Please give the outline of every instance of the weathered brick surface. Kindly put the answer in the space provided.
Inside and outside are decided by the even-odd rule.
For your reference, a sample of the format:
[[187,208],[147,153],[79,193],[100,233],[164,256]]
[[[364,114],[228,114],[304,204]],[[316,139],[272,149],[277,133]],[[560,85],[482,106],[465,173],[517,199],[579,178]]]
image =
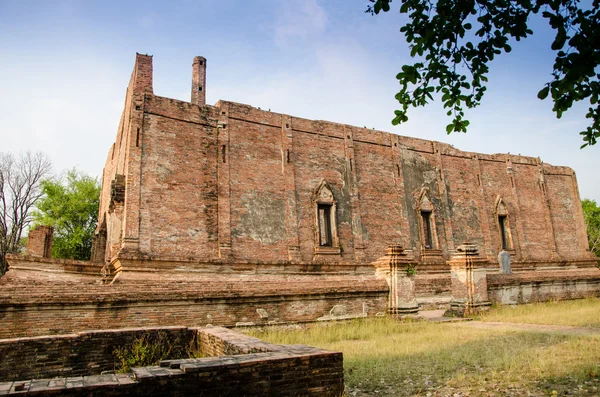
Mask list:
[[145,334],[153,336],[161,332],[167,337],[174,351],[186,351],[192,336],[186,327],[164,327],[162,328],[146,328],[127,330],[109,330],[80,332],[76,334],[50,336],[26,337],[11,339],[0,339],[0,381],[7,381],[23,379],[35,379],[99,374],[104,371],[110,371],[115,370],[115,349],[131,345],[134,340]]
[[29,231],[28,235],[26,251],[27,254],[36,257],[47,258],[51,257],[53,234],[53,227],[49,226],[42,226],[40,225]]
[[[109,247],[106,258],[159,258],[212,260],[227,264],[245,262],[279,264],[293,262],[309,264],[332,263],[341,265],[368,264],[380,257],[388,245],[401,243],[413,252],[423,272],[449,272],[444,264],[456,246],[465,241],[473,241],[490,261],[495,262],[502,242],[495,208],[500,198],[508,211],[511,252],[515,268],[550,267],[568,263],[578,267],[595,265],[586,245],[582,214],[575,208],[579,202],[574,173],[568,167],[551,167],[534,158],[511,155],[487,155],[464,152],[445,144],[323,121],[308,120],[262,110],[246,105],[222,101],[213,106],[190,103],[154,96],[151,85],[151,57],[138,55],[127,96],[123,122],[105,168],[100,219],[107,221]],[[317,254],[314,194],[322,179],[330,185],[337,205],[336,223],[341,253],[327,256]],[[435,253],[425,250],[418,202],[425,191],[434,208]],[[110,182],[119,174],[127,176],[126,198],[122,214],[108,207]]]
[[[345,307],[345,318],[372,316],[386,311],[388,290],[385,281],[365,276],[270,276],[234,274],[176,275],[161,274],[141,280],[122,278],[112,285],[102,285],[99,277],[84,277],[62,273],[20,270],[8,272],[0,281],[0,320],[4,324],[0,329],[0,338],[68,333],[85,330],[132,327],[165,326],[169,325],[202,326],[209,324],[230,326],[252,323],[258,324],[313,321],[329,315],[335,306]],[[267,316],[259,314],[258,308],[266,312]]]
[[[161,361],[160,366],[133,368],[132,373],[67,377],[48,379],[22,380],[0,383],[0,395],[65,396],[91,395],[98,396],[187,396],[191,395],[216,396],[340,396],[344,390],[343,363],[343,354],[300,345],[274,345],[222,328],[213,328],[196,329],[172,328],[161,330],[177,340],[191,341],[191,337],[198,342],[201,354],[219,356],[195,359],[174,359]],[[17,341],[0,340],[0,345],[11,345],[20,349],[19,343],[29,346],[37,344],[38,350],[23,351],[29,361],[40,356],[54,356],[55,360],[73,361],[71,356],[83,348],[89,348],[88,357],[95,359],[111,358],[106,354],[116,343],[102,335],[112,334],[114,340],[125,343],[130,342],[130,336],[150,331],[138,328],[137,330],[113,330],[65,336],[22,339]],[[60,347],[85,336],[96,345],[81,346],[60,349],[47,342],[51,339]],[[101,369],[89,370],[84,361],[76,361],[74,367],[75,371],[84,369],[91,373]],[[38,365],[38,374],[43,377],[54,373]],[[33,370],[16,365],[14,373],[22,369],[24,375],[29,375]],[[3,369],[10,363],[3,361],[0,365]]]
[[487,278],[489,299],[494,303],[503,304],[520,304],[553,300],[576,299],[588,297],[600,297],[600,269],[589,269],[587,270],[549,271],[542,271],[506,274],[488,274]]
[[86,261],[68,259],[54,258],[43,258],[27,254],[25,255],[20,255],[6,254],[10,265],[9,269],[14,273],[21,270],[28,271],[58,272],[63,273],[71,273],[79,275],[89,275],[97,278],[101,272],[102,264]]

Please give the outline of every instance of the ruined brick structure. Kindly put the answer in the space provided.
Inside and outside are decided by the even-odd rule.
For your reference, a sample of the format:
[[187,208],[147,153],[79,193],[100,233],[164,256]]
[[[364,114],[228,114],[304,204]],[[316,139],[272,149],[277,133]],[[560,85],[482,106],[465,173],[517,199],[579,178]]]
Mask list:
[[[344,390],[342,353],[299,345],[275,345],[220,327],[198,328],[169,327],[83,332],[68,335],[9,339],[0,340],[0,395],[50,396],[188,396],[219,397],[226,396],[300,396],[337,397],[342,395]],[[169,343],[171,354],[180,354],[161,361],[158,366],[138,367],[127,373],[111,373],[115,368],[114,349],[130,347],[134,340],[142,336],[160,335]],[[187,358],[185,353],[191,351],[201,358]]]
[[96,255],[111,263],[114,270],[168,270],[183,266],[200,269],[209,266],[252,264],[259,271],[268,267],[274,272],[354,269],[371,263],[383,255],[390,244],[401,244],[413,257],[421,273],[449,273],[446,263],[457,246],[466,241],[475,244],[481,254],[494,264],[501,248],[511,253],[514,270],[592,266],[575,175],[572,168],[548,165],[536,158],[506,154],[487,155],[460,151],[450,145],[330,122],[309,120],[224,101],[206,106],[206,59],[194,58],[191,103],[153,95],[151,56],[138,54],[116,140],[109,152],[103,175],[98,238],[107,244],[96,244]]
[[53,227],[40,225],[29,231],[27,241],[26,252],[30,255],[43,258],[51,258],[53,235]]
[[[394,314],[411,316],[426,307],[443,307],[464,314],[496,302],[512,304],[600,295],[600,269],[589,250],[575,175],[571,168],[547,165],[536,158],[504,154],[485,155],[460,151],[451,145],[324,121],[309,120],[224,101],[206,105],[206,58],[196,57],[193,62],[191,103],[153,95],[152,56],[138,54],[126,95],[125,106],[117,134],[103,170],[99,218],[90,262],[40,258],[39,249],[26,255],[7,255],[10,269],[0,280],[0,338],[68,333],[86,330],[133,327],[273,324]],[[499,274],[498,253],[508,252],[512,274]]]

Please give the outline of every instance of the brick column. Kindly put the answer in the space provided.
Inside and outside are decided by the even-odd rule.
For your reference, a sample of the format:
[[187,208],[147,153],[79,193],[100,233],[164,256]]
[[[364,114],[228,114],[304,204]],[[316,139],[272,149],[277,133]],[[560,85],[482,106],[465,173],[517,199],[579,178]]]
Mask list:
[[551,258],[555,260],[559,260],[558,250],[557,252],[556,236],[552,220],[552,210],[551,206],[550,199],[547,194],[546,188],[545,173],[543,162],[538,158],[537,161],[539,169],[540,174],[539,178],[539,182],[541,189],[542,194],[542,199],[544,203],[544,220],[546,224],[546,230],[547,234],[551,247]]
[[448,262],[451,268],[452,295],[451,306],[448,312],[453,315],[463,316],[483,310],[486,310],[491,304],[488,298],[486,267],[488,263],[487,259],[480,257],[477,247],[473,244],[466,242],[456,248],[455,253]]
[[284,114],[281,121],[282,135],[282,168],[284,179],[284,184],[286,204],[286,231],[288,246],[288,259],[293,263],[297,263],[301,261],[300,252],[300,245],[298,233],[298,223],[296,191],[293,144],[292,117]]
[[130,85],[133,91],[130,104],[128,140],[126,151],[124,175],[126,183],[122,232],[122,244],[120,253],[139,253],[141,206],[143,144],[138,142],[137,135],[143,140],[144,133],[144,119],[145,95],[153,95],[153,77],[152,56],[136,54],[136,62]]
[[512,164],[512,160],[510,155],[506,155],[505,159],[506,163],[506,167],[508,178],[511,184],[511,190],[513,195],[515,216],[514,218],[516,225],[515,225],[517,233],[517,244],[515,244],[513,239],[513,248],[516,251],[517,261],[524,261],[527,259],[526,254],[522,251],[521,247],[525,242],[523,226],[522,222],[521,209],[519,194],[513,171]]
[[376,274],[378,278],[384,278],[390,288],[388,307],[388,312],[392,314],[405,315],[412,315],[417,314],[419,309],[415,294],[414,268],[415,264],[414,259],[406,254],[403,247],[399,245],[391,245],[386,250],[386,254],[373,263],[376,269]]
[[481,167],[481,162],[477,154],[473,154],[472,157],[473,162],[476,172],[475,185],[479,195],[479,199],[477,200],[477,204],[480,222],[484,245],[483,250],[487,258],[493,258],[494,240],[492,237],[490,224],[489,209],[487,205],[484,185],[481,181],[482,170]]
[[[448,194],[444,172],[445,166],[443,162],[443,155],[439,143],[435,142],[432,142],[432,149],[435,155],[436,163],[436,171],[438,191],[443,210],[443,215],[445,218],[443,223],[444,227],[444,235],[446,242],[446,249],[450,252],[454,251],[454,239],[452,218],[450,215],[450,200]],[[438,242],[440,237],[438,232]]]
[[403,156],[402,147],[400,143],[400,137],[397,135],[390,134],[394,172],[394,181],[398,197],[399,215],[398,221],[400,224],[400,229],[404,236],[402,241],[405,247],[414,247],[413,238],[412,240],[408,215],[409,208],[408,210],[404,181]]
[[192,80],[191,99],[191,103],[200,106],[204,106],[206,103],[206,59],[200,56],[196,56],[193,61],[192,70]]
[[217,163],[218,193],[218,227],[219,257],[224,259],[232,257],[231,227],[230,178],[230,160],[229,156],[230,152],[229,129],[228,125],[229,119],[229,105],[226,103],[221,106],[217,129],[218,154]]
[[350,171],[351,178],[349,178],[349,183],[348,190],[350,193],[350,202],[352,210],[352,228],[354,243],[354,247],[355,258],[357,262],[362,262],[365,256],[365,243],[363,233],[363,229],[360,206],[357,170],[357,165],[355,159],[355,154],[353,144],[353,133],[352,129],[344,125],[344,145],[346,166]]
[[45,226],[39,225],[29,231],[26,252],[27,255],[45,258],[51,258],[53,235],[54,230],[52,226]]

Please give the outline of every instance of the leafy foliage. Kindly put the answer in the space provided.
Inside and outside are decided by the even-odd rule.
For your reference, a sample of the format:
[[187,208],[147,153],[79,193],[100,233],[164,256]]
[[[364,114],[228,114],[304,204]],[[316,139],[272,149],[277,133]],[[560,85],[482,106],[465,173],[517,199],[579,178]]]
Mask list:
[[[400,29],[410,46],[412,57],[419,57],[420,61],[410,65],[404,65],[401,72],[396,76],[402,88],[395,97],[403,108],[395,111],[394,125],[407,121],[408,108],[426,105],[437,92],[453,120],[446,128],[447,132],[465,132],[470,122],[464,118],[464,109],[478,106],[485,92],[489,65],[496,55],[511,52],[510,39],[519,41],[534,33],[528,26],[531,15],[540,13],[557,33],[551,46],[556,53],[551,80],[538,92],[538,98],[543,99],[550,96],[554,103],[553,110],[558,118],[576,102],[589,99],[590,106],[586,118],[590,119],[590,125],[579,134],[583,136],[583,147],[595,144],[600,136],[600,74],[597,69],[600,62],[600,0],[593,0],[590,7],[584,9],[578,0],[401,0],[400,13],[409,15],[409,21]],[[368,0],[373,4],[368,6],[366,12],[373,14],[389,11],[391,0]]]
[[6,253],[19,253],[23,247],[23,240],[22,235],[32,221],[32,209],[41,196],[40,184],[42,179],[47,177],[51,170],[51,164],[47,156],[40,152],[35,153],[27,152],[15,156],[10,153],[0,153],[0,275],[5,273],[7,269],[5,257]]
[[590,249],[594,254],[600,258],[600,209],[594,200],[584,199],[583,198],[582,203],[585,223],[587,228],[587,232],[589,243]]
[[42,191],[44,195],[37,205],[37,209],[34,213],[35,223],[54,227],[54,236],[52,250],[53,257],[87,260],[91,254],[92,239],[97,220],[99,202],[100,186],[97,179],[80,173],[75,170],[67,172],[66,177],[58,180],[50,179],[42,181]]

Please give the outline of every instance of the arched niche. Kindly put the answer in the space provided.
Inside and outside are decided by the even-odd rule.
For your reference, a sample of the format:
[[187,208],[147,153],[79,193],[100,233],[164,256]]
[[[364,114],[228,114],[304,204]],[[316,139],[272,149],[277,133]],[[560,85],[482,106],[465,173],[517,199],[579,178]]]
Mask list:
[[315,254],[340,254],[340,249],[337,225],[337,205],[332,191],[328,183],[323,179],[319,184],[313,195],[314,221],[315,229]]
[[436,224],[435,220],[436,212],[435,207],[429,196],[429,192],[427,188],[423,188],[420,193],[417,205],[417,209],[421,235],[421,240],[422,249],[427,250],[439,250],[439,245],[437,235]]
[[498,241],[500,250],[510,251],[514,249],[511,230],[510,225],[510,218],[508,208],[501,196],[498,196],[496,200],[495,210],[494,211],[498,233]]

